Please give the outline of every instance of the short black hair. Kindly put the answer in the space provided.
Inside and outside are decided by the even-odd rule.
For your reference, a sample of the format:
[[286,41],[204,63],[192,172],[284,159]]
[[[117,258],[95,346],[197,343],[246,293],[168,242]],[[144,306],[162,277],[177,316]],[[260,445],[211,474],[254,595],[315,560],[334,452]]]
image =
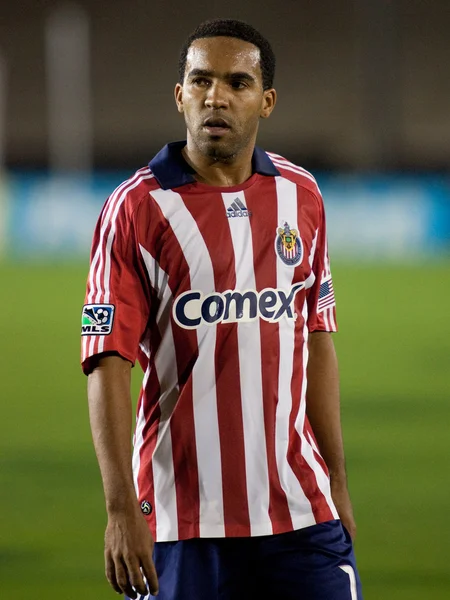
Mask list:
[[179,58],[179,82],[182,84],[184,80],[188,50],[194,41],[202,38],[223,36],[236,38],[252,44],[259,48],[260,52],[260,64],[262,75],[263,89],[266,90],[273,87],[273,83],[275,71],[275,56],[270,44],[267,39],[263,36],[253,27],[242,21],[231,19],[216,19],[203,22],[198,26],[186,40],[182,47]]

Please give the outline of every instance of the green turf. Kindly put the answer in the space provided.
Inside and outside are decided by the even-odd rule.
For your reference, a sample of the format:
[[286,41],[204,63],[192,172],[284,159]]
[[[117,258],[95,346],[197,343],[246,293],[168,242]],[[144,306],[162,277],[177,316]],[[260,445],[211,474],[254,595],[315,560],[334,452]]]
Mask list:
[[[443,263],[432,266],[401,267],[352,267],[336,264],[334,271],[341,332],[335,338],[341,365],[343,414],[349,476],[358,525],[357,554],[367,600],[442,600],[450,598],[450,570],[448,566],[450,532],[447,515],[450,497],[448,469],[450,400],[449,364],[450,350],[449,326],[445,312],[450,291],[450,264]],[[100,480],[90,439],[85,396],[85,380],[79,369],[79,310],[83,301],[85,268],[76,266],[0,266],[2,289],[0,296],[0,353],[1,375],[0,465],[0,596],[14,600],[29,598],[101,600],[115,597],[103,579],[102,539],[105,520]]]

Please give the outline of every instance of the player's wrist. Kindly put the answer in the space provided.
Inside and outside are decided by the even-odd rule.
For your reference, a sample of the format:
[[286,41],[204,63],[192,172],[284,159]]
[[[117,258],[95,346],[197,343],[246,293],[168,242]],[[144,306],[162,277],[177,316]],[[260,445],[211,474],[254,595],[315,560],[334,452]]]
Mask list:
[[120,498],[106,498],[106,510],[109,517],[113,517],[128,516],[131,514],[139,512],[139,508],[136,496],[134,490],[129,494],[123,495],[121,494]]

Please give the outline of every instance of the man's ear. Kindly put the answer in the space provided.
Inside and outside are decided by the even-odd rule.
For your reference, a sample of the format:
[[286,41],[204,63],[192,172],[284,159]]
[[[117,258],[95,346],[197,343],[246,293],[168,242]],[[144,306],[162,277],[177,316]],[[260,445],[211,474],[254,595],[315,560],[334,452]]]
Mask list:
[[184,112],[183,103],[183,89],[181,84],[177,83],[174,90],[174,94],[175,100],[179,114]]
[[260,118],[268,118],[272,112],[275,106],[277,98],[277,94],[275,89],[272,88],[264,91],[262,106],[260,114]]

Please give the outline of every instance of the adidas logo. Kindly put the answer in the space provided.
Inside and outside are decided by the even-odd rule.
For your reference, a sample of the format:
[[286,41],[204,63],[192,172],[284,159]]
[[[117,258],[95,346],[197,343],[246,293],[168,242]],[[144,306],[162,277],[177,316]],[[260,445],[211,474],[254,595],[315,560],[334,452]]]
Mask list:
[[249,217],[253,214],[245,206],[240,200],[239,198],[236,198],[226,212],[227,218],[244,217]]

